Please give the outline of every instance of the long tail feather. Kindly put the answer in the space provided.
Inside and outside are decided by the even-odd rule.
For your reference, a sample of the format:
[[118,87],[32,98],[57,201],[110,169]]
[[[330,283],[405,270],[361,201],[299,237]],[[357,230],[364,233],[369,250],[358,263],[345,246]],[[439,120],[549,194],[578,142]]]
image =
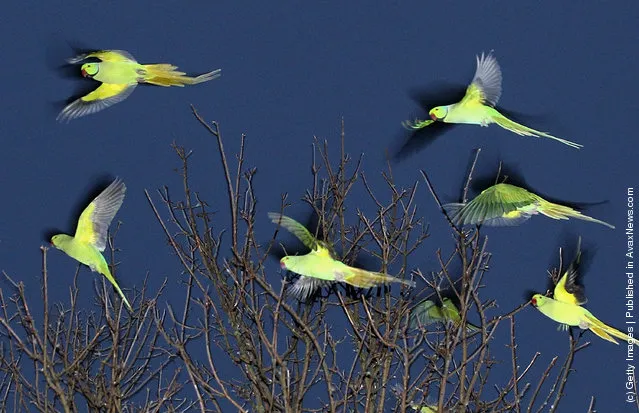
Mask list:
[[143,65],[146,72],[143,76],[144,78],[144,82],[160,86],[180,86],[196,84],[208,81],[219,77],[221,73],[221,69],[214,70],[195,77],[186,76],[186,73],[176,70],[179,67],[169,64],[154,64],[150,65]]
[[591,326],[589,331],[591,331],[598,336],[603,339],[618,345],[619,343],[613,338],[608,334],[607,334],[605,330],[595,326]]
[[583,145],[570,141],[560,138],[554,136],[544,132],[538,131],[520,124],[511,120],[500,114],[497,116],[493,116],[492,120],[496,123],[503,128],[508,130],[521,136],[525,136],[544,137],[552,139],[560,142],[571,147],[579,149],[584,146]]
[[102,272],[102,273],[113,286],[116,290],[124,303],[130,312],[133,312],[133,309],[113,276],[108,272]]
[[570,207],[565,206],[546,201],[540,203],[539,212],[551,218],[556,219],[567,219],[572,218],[579,219],[600,224],[608,227],[614,229],[614,226],[604,221],[599,220],[583,214],[580,212]]
[[624,341],[632,344],[639,345],[639,340],[632,338],[616,329],[612,327],[607,325],[599,320],[593,316],[586,314],[586,318],[590,323],[590,330],[599,336],[609,341],[616,342],[611,336],[615,337]]
[[395,282],[401,283],[410,287],[415,287],[415,282],[413,281],[401,279],[381,273],[373,272],[355,268],[350,268],[352,272],[343,278],[343,281],[353,286],[361,288],[368,288],[390,283]]
[[472,333],[476,332],[481,331],[481,328],[472,324],[467,322],[466,324],[466,328],[468,332]]
[[639,345],[639,340],[632,338],[625,334],[611,327],[608,327],[607,332],[608,333],[613,336],[632,344]]

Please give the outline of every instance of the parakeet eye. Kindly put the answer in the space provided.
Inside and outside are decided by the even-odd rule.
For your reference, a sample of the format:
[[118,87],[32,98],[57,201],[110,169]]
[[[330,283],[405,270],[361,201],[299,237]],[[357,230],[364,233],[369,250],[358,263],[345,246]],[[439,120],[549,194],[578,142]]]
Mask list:
[[88,64],[84,64],[81,68],[81,72],[84,78],[85,77],[91,77],[95,76],[98,72],[100,67],[96,64],[92,63],[86,63]]
[[447,114],[447,109],[443,107],[435,107],[429,112],[430,118],[436,121],[437,120],[443,119]]

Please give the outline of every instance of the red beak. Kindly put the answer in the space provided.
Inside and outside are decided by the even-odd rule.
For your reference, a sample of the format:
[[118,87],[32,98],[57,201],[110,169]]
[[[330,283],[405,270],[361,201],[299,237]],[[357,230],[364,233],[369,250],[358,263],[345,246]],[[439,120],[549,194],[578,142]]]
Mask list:
[[437,121],[437,118],[435,114],[433,113],[431,113],[430,116],[433,121]]
[[286,269],[286,265],[282,260],[280,263],[281,269],[285,270]]
[[534,297],[531,301],[532,305],[536,307],[537,305],[537,301]]
[[83,69],[82,68],[81,73],[83,77],[87,77],[88,76],[87,72]]

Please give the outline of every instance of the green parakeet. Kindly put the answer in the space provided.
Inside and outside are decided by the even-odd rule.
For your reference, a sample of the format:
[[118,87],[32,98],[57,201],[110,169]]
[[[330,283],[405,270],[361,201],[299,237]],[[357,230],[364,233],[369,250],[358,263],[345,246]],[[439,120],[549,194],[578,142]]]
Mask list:
[[423,120],[418,119],[413,122],[404,122],[404,125],[410,129],[422,129],[437,121],[454,124],[472,124],[486,127],[493,122],[505,129],[522,136],[529,136],[549,138],[575,148],[580,148],[582,145],[556,137],[545,132],[538,131],[508,119],[495,108],[502,92],[502,76],[500,67],[495,57],[490,53],[486,56],[483,52],[481,56],[477,56],[477,68],[471,84],[467,87],[465,96],[459,102],[431,108],[429,112],[431,119]]
[[535,194],[515,185],[500,183],[484,190],[471,201],[465,204],[457,203],[450,203],[443,206],[452,221],[457,225],[515,226],[527,220],[533,215],[542,214],[550,218],[561,220],[566,220],[570,218],[574,218],[601,224],[613,229],[614,226],[603,221],[588,216],[570,207],[550,202]]
[[[418,304],[412,311],[410,317],[410,327],[417,328],[439,322],[444,323],[452,322],[458,329],[461,324],[461,317],[457,308],[450,298],[444,297],[442,300],[442,306],[440,307],[435,304],[432,300],[425,300]],[[466,326],[468,333],[473,333],[482,329],[467,322]]]
[[437,413],[437,406],[420,405],[416,403],[411,403],[410,407],[419,413]]
[[81,72],[84,77],[90,77],[102,83],[97,89],[67,105],[56,118],[60,121],[66,121],[100,111],[127,98],[133,91],[138,83],[146,83],[161,86],[180,86],[196,84],[208,81],[220,76],[221,69],[216,70],[194,77],[186,76],[186,73],[176,70],[177,66],[169,64],[139,64],[132,55],[125,51],[119,50],[103,50],[80,55],[67,61],[71,64],[77,64],[89,58],[96,58],[101,62],[84,63],[81,67]]
[[586,303],[586,299],[582,287],[575,283],[578,273],[578,265],[581,257],[580,240],[578,246],[578,250],[574,259],[555,287],[552,299],[541,294],[536,294],[531,298],[531,303],[543,314],[567,328],[567,326],[577,326],[582,329],[589,329],[598,336],[605,340],[618,344],[614,337],[639,346],[639,341],[605,324],[593,316],[591,312],[580,306]]
[[50,241],[53,245],[81,263],[87,265],[91,270],[103,274],[116,290],[129,310],[134,311],[110,271],[108,265],[101,252],[105,250],[106,245],[108,228],[115,215],[123,203],[126,187],[122,180],[116,179],[95,198],[84,210],[80,216],[74,236],[63,234],[54,235]]
[[349,266],[338,260],[334,257],[328,244],[315,238],[304,226],[291,218],[274,212],[269,212],[268,217],[272,222],[280,225],[292,233],[307,247],[311,250],[308,254],[297,256],[285,256],[280,261],[281,268],[299,274],[300,277],[289,290],[297,299],[304,300],[311,296],[317,289],[335,282],[343,282],[358,288],[368,288],[393,282],[397,282],[411,287],[415,287],[415,282],[401,279],[381,273],[367,271]]

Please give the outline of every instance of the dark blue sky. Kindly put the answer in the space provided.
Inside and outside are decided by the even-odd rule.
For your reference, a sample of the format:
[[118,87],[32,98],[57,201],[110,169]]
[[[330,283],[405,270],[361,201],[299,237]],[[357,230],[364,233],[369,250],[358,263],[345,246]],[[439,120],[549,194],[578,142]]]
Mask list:
[[[189,104],[194,104],[205,118],[219,121],[228,151],[236,150],[242,132],[247,135],[247,166],[257,166],[256,186],[263,223],[256,230],[266,241],[273,233],[265,212],[278,209],[281,193],[287,192],[295,202],[311,183],[310,164],[313,136],[326,140],[337,151],[340,119],[344,117],[347,151],[354,156],[364,153],[363,169],[371,183],[381,187],[386,149],[395,146],[401,122],[418,112],[407,93],[410,88],[440,81],[466,84],[474,74],[476,54],[493,49],[503,71],[502,106],[538,117],[541,123],[529,125],[585,145],[578,151],[546,139],[523,138],[498,128],[458,127],[409,160],[393,167],[398,186],[409,186],[424,168],[445,200],[456,201],[473,148],[482,147],[479,170],[490,175],[500,159],[517,166],[531,186],[552,197],[581,202],[610,201],[593,207],[586,213],[617,225],[617,231],[580,221],[558,222],[536,217],[522,227],[485,230],[493,257],[482,298],[495,298],[500,307],[491,316],[517,307],[527,289],[544,290],[548,271],[555,264],[560,240],[580,235],[597,250],[584,280],[589,309],[603,321],[623,328],[625,305],[625,191],[637,183],[637,97],[639,2],[625,2],[622,8],[600,3],[521,2],[459,3],[415,1],[391,2],[373,8],[368,2],[263,3],[213,2],[162,2],[153,6],[127,2],[81,2],[9,4],[0,17],[3,58],[0,135],[5,142],[0,157],[4,220],[0,220],[0,268],[25,284],[32,300],[40,296],[40,249],[45,229],[74,230],[74,212],[101,178],[119,176],[128,184],[127,197],[116,219],[124,222],[116,241],[121,250],[118,274],[124,288],[140,287],[147,272],[156,287],[168,276],[170,286],[179,286],[180,272],[142,192],[166,185],[179,190],[178,160],[169,145],[174,141],[193,150],[194,185],[216,210],[225,211],[224,184],[214,141],[192,117]],[[221,67],[221,79],[187,88],[140,87],[125,101],[99,113],[64,124],[54,122],[61,102],[92,81],[62,78],[54,67],[75,54],[66,42],[89,49],[126,49],[142,63],[172,62],[193,75]],[[624,401],[625,346],[616,346],[586,333],[594,343],[576,357],[563,411],[585,411],[593,394],[600,412],[632,411]],[[528,308],[517,317],[521,366],[540,351],[540,364],[546,365],[554,355],[566,356],[568,337],[534,309]],[[435,249],[452,247],[448,229],[424,184],[419,186],[419,212],[431,225],[431,235],[411,264],[425,272],[436,269]],[[49,268],[60,300],[66,300],[76,265],[59,251],[50,251]],[[94,276],[84,269],[79,280],[86,307],[92,305]],[[372,208],[370,203],[357,204],[362,186],[351,199],[351,210]],[[494,352],[506,345],[506,325],[494,342]],[[298,202],[287,214],[300,217],[307,208]],[[272,284],[280,284],[274,270]]]

